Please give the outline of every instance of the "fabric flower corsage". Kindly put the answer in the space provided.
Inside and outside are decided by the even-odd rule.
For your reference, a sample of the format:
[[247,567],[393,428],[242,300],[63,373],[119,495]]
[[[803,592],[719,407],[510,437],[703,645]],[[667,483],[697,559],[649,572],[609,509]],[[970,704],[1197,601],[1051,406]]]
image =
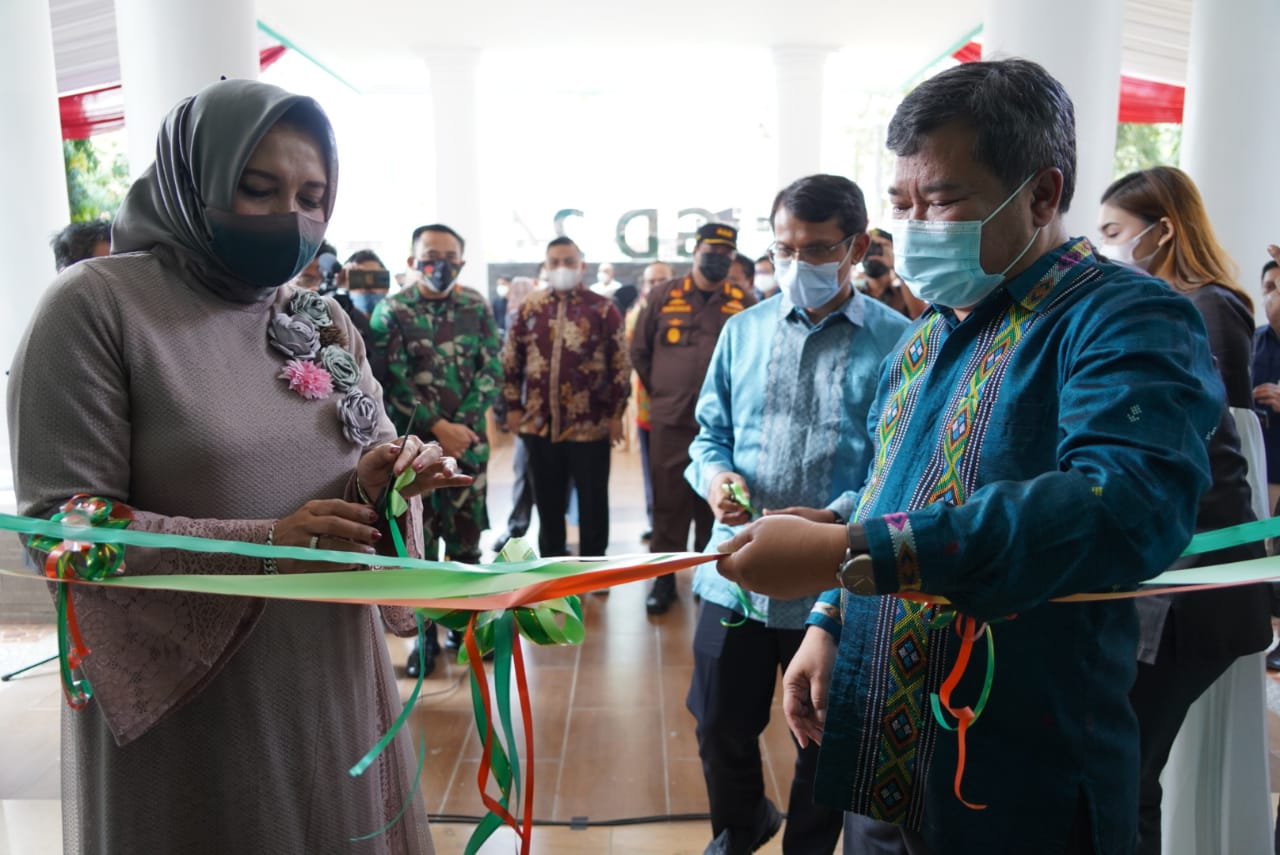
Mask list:
[[323,298],[316,292],[304,290],[299,290],[291,299],[289,309],[295,315],[305,316],[311,320],[315,327],[320,328],[330,327],[333,323],[328,306]]
[[345,392],[353,388],[359,383],[361,372],[353,356],[342,348],[335,345],[330,345],[323,348],[319,354],[319,362],[330,375],[332,379],[334,387],[339,391]]
[[333,393],[333,379],[325,369],[314,362],[295,359],[291,359],[286,364],[279,377],[288,381],[290,390],[295,391],[307,400],[319,400],[327,397]]
[[363,447],[368,445],[372,442],[380,411],[379,404],[371,397],[358,389],[352,389],[338,402],[339,418],[343,426],[343,433],[348,440]]
[[320,347],[319,335],[314,324],[308,316],[300,314],[291,316],[283,313],[276,313],[268,328],[268,340],[271,345],[292,359],[313,359],[319,351]]

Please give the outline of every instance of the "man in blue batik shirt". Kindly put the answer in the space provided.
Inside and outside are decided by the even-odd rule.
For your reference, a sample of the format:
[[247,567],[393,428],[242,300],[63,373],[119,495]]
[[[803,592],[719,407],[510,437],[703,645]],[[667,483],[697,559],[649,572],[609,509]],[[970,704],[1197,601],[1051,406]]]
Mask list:
[[[848,179],[829,174],[801,178],[776,195],[770,218],[775,240],[770,252],[782,296],[748,309],[727,321],[716,347],[695,409],[699,432],[691,446],[686,479],[707,500],[717,518],[710,544],[726,541],[752,516],[726,489],[735,484],[753,507],[805,514],[828,522],[850,517],[852,491],[863,484],[871,457],[870,440],[864,430],[881,363],[909,324],[903,316],[852,289],[851,274],[869,244],[863,192]],[[713,839],[707,854],[754,852],[778,830],[782,818],[764,794],[759,738],[767,723],[779,667],[785,669],[801,642],[814,596],[782,601],[744,593],[705,564],[695,577],[694,590],[703,598],[694,639],[694,675],[686,703],[698,721],[697,734],[711,808]],[[832,853],[842,825],[843,811],[813,802],[817,746],[798,751],[783,840],[785,855]]]
[[[1067,594],[1131,587],[1170,566],[1191,538],[1199,496],[1210,482],[1206,442],[1225,405],[1201,319],[1191,303],[1154,278],[1101,261],[1086,239],[1069,238],[1061,220],[1075,189],[1074,107],[1062,86],[1035,63],[1015,59],[960,65],[922,83],[902,101],[888,129],[888,146],[897,156],[891,189],[897,271],[930,306],[886,362],[872,410],[873,466],[848,525],[820,524],[789,515],[759,519],[722,547],[721,573],[755,592],[792,598],[842,585],[822,595],[783,683],[787,717],[800,742],[822,741],[815,797],[851,812],[846,839],[857,839],[860,853],[1132,853],[1137,832],[1138,725],[1126,697],[1134,680],[1138,627],[1132,599],[1052,603]],[[969,728],[967,711],[982,705],[989,663],[988,630],[1000,654],[983,713]],[[955,612],[917,598],[948,600]]]

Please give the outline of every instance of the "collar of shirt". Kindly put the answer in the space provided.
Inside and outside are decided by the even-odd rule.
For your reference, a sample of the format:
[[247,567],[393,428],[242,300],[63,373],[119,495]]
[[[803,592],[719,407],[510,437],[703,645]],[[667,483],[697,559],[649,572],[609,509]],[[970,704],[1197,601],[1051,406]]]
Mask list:
[[832,319],[843,316],[856,327],[864,326],[864,296],[856,288],[852,288],[850,296],[841,306],[834,310],[816,324],[810,318],[805,310],[795,305],[784,292],[780,291],[777,297],[782,318],[795,318],[811,329],[820,328],[832,322]]
[[[1071,239],[1040,257],[1021,273],[998,288],[974,307],[973,314],[980,313],[983,308],[998,303],[1004,294],[1027,310],[1040,313],[1052,305],[1055,293],[1071,278],[1070,273],[1083,264],[1099,264],[1099,259],[1089,240],[1082,237]],[[952,309],[931,305],[924,313],[935,312],[942,314],[953,328],[958,322]]]

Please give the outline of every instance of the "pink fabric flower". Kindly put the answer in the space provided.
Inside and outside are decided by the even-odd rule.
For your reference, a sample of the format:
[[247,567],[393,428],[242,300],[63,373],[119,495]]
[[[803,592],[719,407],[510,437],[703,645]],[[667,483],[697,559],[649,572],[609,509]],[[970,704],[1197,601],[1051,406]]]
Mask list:
[[322,367],[313,362],[294,359],[287,362],[278,378],[288,380],[290,390],[295,391],[307,400],[321,400],[331,395],[333,391],[333,383],[331,375]]

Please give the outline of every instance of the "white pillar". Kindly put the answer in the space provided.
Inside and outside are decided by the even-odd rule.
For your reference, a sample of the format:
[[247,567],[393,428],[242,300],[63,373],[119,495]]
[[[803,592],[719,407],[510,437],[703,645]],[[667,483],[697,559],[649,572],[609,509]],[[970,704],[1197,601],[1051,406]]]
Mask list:
[[798,178],[819,172],[821,163],[822,119],[824,114],[823,93],[826,61],[832,49],[824,46],[776,46],[773,50],[776,78],[777,104],[778,176],[777,187],[782,188]]
[[1121,43],[1124,3],[1113,0],[1076,0],[1071,5],[1071,20],[1088,23],[1088,38],[1068,38],[1052,32],[1063,11],[1061,0],[985,0],[983,26],[983,59],[1018,57],[1036,61],[1061,82],[1073,101],[1076,118],[1077,152],[1077,177],[1074,198],[1064,220],[1070,236],[1095,236],[1100,195],[1113,178],[1121,70]]
[[222,77],[256,79],[259,71],[255,0],[115,0],[116,22],[127,131],[130,176],[136,177],[155,160],[155,139],[165,116],[176,103]]
[[[5,199],[0,204],[0,257],[5,259],[6,272],[0,279],[0,372],[7,372],[20,339],[41,296],[56,272],[49,240],[69,222],[69,211],[48,0],[5,0],[0,3],[0,101],[6,114],[0,124],[0,185]],[[4,419],[0,419],[0,494],[8,484],[3,472],[8,470],[8,434]]]
[[473,48],[429,50],[424,56],[430,71],[435,151],[436,198],[435,219],[455,229],[465,238],[467,266],[460,278],[460,282],[488,296],[489,286],[480,197],[479,158],[479,69],[481,50]]
[[[1199,186],[1218,239],[1241,268],[1241,285],[1256,296],[1260,292],[1260,270],[1268,258],[1264,247],[1280,242],[1280,225],[1269,210],[1280,189],[1276,155],[1280,138],[1280,68],[1275,61],[1276,41],[1280,34],[1280,5],[1274,0],[1234,0],[1223,8],[1220,4],[1197,0],[1192,5],[1191,31],[1180,164]],[[1258,317],[1262,319],[1261,300],[1255,300]]]

